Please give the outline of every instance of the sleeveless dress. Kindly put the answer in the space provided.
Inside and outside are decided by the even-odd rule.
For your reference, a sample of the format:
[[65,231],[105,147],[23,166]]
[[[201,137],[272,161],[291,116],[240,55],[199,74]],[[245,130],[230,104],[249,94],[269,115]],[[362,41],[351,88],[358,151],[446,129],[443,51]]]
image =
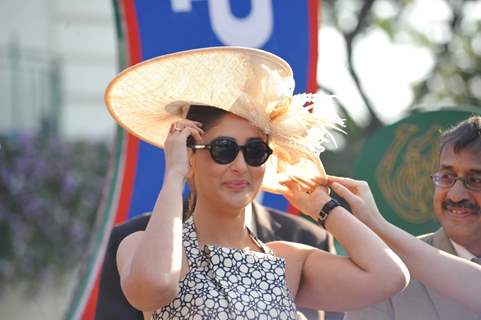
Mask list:
[[179,291],[171,303],[154,312],[151,320],[167,319],[172,320],[189,319],[196,320],[219,319],[258,319],[262,320],[275,319],[296,319],[296,308],[285,279],[285,259],[272,255],[272,250],[260,241],[248,230],[252,238],[262,249],[264,253],[239,249],[219,247],[207,244],[202,251],[199,247],[192,216],[183,225],[183,243],[190,269],[183,279],[179,283]]

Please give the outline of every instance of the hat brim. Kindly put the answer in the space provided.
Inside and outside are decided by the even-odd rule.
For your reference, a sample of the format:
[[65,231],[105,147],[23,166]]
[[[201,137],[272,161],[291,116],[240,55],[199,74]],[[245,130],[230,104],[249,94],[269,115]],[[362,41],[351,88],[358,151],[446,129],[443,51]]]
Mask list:
[[[269,108],[268,104],[278,98],[291,97],[294,84],[292,70],[288,63],[279,57],[263,50],[240,47],[211,47],[168,54],[145,61],[130,67],[117,75],[109,84],[105,93],[105,102],[109,111],[118,124],[132,135],[162,149],[172,123],[185,118],[189,105],[207,105],[231,112],[248,120],[268,134],[265,128],[270,126],[270,113],[264,110]],[[286,188],[278,182],[285,178],[285,173],[303,172],[318,176],[326,176],[319,158],[306,166],[299,166],[297,160],[288,164],[274,148],[274,153],[266,164],[266,172],[262,187],[266,191],[281,194]],[[292,169],[278,172],[288,167]],[[258,122],[262,117],[264,122]]]
[[288,63],[276,56],[265,51],[251,48],[235,47],[213,47],[184,51],[165,55],[148,60],[127,68],[112,80],[105,91],[105,102],[110,113],[120,126],[133,135],[162,149],[171,124],[185,117],[186,110],[190,104],[211,106],[235,113],[233,107],[253,77],[252,60],[258,60],[274,69],[279,70],[284,76],[292,77],[292,71]]

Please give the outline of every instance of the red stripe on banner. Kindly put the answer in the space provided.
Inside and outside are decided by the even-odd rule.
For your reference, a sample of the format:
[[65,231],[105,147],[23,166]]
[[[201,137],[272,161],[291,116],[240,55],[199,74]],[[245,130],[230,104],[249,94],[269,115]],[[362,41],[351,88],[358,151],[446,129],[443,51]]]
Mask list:
[[[135,137],[127,133],[126,132],[127,147],[125,151],[125,155],[124,172],[119,199],[118,211],[115,220],[115,224],[123,223],[127,220],[130,207],[137,163],[139,140]],[[137,15],[134,0],[123,0],[121,3],[125,19],[127,45],[129,54],[129,59],[128,64],[131,65],[135,64],[141,61],[141,51]]]
[[[308,0],[308,12],[309,34],[309,48],[307,80],[306,92],[316,92],[318,88],[317,87],[317,72],[318,50],[318,12],[319,8],[318,6],[319,0]],[[300,215],[300,211],[296,208],[290,203],[288,203],[287,212],[296,215]]]
[[138,27],[137,14],[134,2],[134,0],[122,0],[121,3],[124,14],[125,19],[126,33],[127,42],[129,53],[129,66],[137,63],[141,61],[141,51],[139,31]]
[[85,308],[82,315],[81,319],[84,320],[93,320],[95,317],[96,307],[98,299],[99,287],[99,281],[101,272],[100,271],[97,275],[96,279],[95,284],[91,292]]
[[[132,193],[135,177],[137,162],[139,140],[135,137],[125,132],[126,146],[123,152],[124,159],[123,172],[117,210],[114,223],[115,224],[121,223],[127,220],[130,207]],[[137,17],[134,0],[121,0],[119,4],[124,17],[124,22],[128,52],[128,65],[132,65],[141,61],[141,51]],[[94,320],[98,298],[101,270],[96,275],[95,283],[90,294],[86,305],[82,313],[81,320]]]
[[300,211],[296,208],[289,202],[288,201],[287,211],[288,213],[298,216],[300,215]]
[[317,73],[318,51],[318,22],[319,0],[308,0],[308,7],[309,35],[309,50],[308,73],[307,85],[306,88],[307,92],[317,92]]

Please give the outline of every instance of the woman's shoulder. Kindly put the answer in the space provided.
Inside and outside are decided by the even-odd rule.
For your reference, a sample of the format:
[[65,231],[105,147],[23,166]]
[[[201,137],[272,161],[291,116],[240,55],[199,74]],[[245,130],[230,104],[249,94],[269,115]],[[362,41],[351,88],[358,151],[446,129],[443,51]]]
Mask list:
[[130,246],[131,243],[136,243],[141,240],[145,232],[144,230],[138,230],[140,231],[136,231],[129,234],[125,237],[122,240],[119,245],[119,249],[122,246]]
[[135,250],[142,239],[145,232],[143,231],[136,231],[126,236],[120,243],[118,247],[116,256],[117,262],[117,264],[122,264],[126,257],[131,255],[131,253]]
[[294,242],[286,241],[272,241],[265,244],[273,251],[274,255],[286,258],[299,257],[304,257],[314,250],[321,250],[314,247],[304,244]]

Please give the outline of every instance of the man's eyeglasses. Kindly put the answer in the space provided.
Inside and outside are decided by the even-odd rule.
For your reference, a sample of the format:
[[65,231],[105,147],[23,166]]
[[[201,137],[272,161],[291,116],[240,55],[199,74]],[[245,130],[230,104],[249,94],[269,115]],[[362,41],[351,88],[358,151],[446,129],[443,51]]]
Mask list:
[[242,150],[245,162],[250,166],[257,167],[265,163],[272,153],[272,151],[268,145],[262,140],[251,140],[244,145],[238,145],[234,139],[226,137],[220,137],[213,140],[208,144],[195,144],[192,138],[187,141],[187,146],[195,150],[198,149],[205,149],[209,150],[211,157],[216,163],[223,164],[228,164],[235,160],[240,150]]
[[448,173],[436,173],[431,176],[433,181],[436,186],[445,188],[449,188],[453,186],[457,180],[461,180],[466,188],[473,191],[481,191],[481,175],[470,175],[459,177],[453,175]]

